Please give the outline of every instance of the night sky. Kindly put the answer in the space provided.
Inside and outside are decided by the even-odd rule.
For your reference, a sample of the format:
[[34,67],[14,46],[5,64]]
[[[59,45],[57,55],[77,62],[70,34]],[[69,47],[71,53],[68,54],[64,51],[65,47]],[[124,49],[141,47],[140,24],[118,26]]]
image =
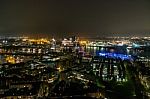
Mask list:
[[48,35],[59,36],[75,35],[84,36],[112,36],[118,34],[122,36],[135,35],[146,35],[150,34],[150,0],[0,0],[0,35],[21,34],[29,35],[30,34]]

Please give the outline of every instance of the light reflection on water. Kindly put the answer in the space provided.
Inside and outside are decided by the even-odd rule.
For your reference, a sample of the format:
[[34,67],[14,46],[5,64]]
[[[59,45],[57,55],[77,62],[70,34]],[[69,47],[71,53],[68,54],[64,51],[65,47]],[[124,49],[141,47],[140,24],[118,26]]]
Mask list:
[[[120,52],[124,54],[137,56],[146,57],[150,57],[150,47],[147,47],[144,49],[139,50],[141,49],[138,50],[130,50],[126,48],[119,48],[115,49],[114,47],[113,52],[117,53],[121,53]],[[102,52],[104,51],[105,52],[105,51],[108,52],[112,52],[111,49],[108,48],[107,50],[107,48],[103,49],[104,50],[103,51],[102,51],[102,49],[100,47],[99,49],[94,47],[87,47],[86,50],[86,52],[88,52],[94,55],[96,55],[96,52],[100,52],[101,50]]]
[[92,55],[96,55],[97,52],[104,52],[117,53],[127,54],[127,51],[125,47],[87,47],[86,50],[86,52],[88,52],[92,54]]

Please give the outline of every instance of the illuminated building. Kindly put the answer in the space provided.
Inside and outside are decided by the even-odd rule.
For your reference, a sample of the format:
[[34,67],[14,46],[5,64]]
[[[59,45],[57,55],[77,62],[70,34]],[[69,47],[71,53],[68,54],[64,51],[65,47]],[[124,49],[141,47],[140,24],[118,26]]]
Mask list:
[[9,63],[13,63],[11,64],[17,63],[14,61],[16,61],[14,57],[10,56],[8,56],[7,58],[6,56],[6,61]]
[[129,55],[120,54],[112,53],[106,53],[98,52],[97,55],[100,56],[108,57],[113,58],[121,58],[123,60],[133,60],[131,56]]

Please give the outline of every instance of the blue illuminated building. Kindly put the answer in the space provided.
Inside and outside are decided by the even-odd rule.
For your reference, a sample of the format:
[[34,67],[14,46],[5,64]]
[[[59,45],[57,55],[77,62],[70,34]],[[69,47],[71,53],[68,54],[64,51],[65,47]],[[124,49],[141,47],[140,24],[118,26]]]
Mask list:
[[107,58],[119,58],[123,60],[133,60],[131,56],[132,55],[128,55],[116,53],[104,52],[97,52],[97,56],[103,56]]

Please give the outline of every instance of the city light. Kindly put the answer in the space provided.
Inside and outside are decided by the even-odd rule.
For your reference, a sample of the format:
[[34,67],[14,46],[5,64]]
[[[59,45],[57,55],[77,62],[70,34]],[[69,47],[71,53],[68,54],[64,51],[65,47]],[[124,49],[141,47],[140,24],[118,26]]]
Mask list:
[[0,0],[0,99],[74,99],[150,99],[150,0]]
[[86,45],[87,43],[87,41],[80,41],[81,46],[82,45]]
[[101,56],[113,58],[121,58],[123,60],[133,60],[131,56],[129,55],[120,54],[112,53],[101,53],[101,52],[97,54],[100,56]]
[[[67,90],[70,88],[70,92],[79,86],[79,90],[86,90],[86,93],[83,94],[89,94],[90,90],[95,90],[92,95],[92,97],[97,97],[96,93],[101,93],[103,97],[107,97],[105,95],[106,91],[103,95],[100,89],[106,89],[108,85],[105,84],[107,83],[111,86],[115,87],[108,90],[114,91],[120,86],[126,91],[132,86],[134,87],[129,90],[129,94],[133,93],[136,87],[133,82],[133,77],[136,73],[137,68],[136,65],[141,68],[140,65],[143,68],[144,65],[139,64],[139,62],[143,64],[148,68],[149,64],[149,58],[144,56],[140,56],[141,53],[143,53],[149,49],[148,43],[143,43],[143,38],[138,40],[140,43],[132,41],[130,37],[125,40],[118,40],[114,41],[114,39],[120,39],[118,36],[117,38],[111,39],[107,42],[109,38],[100,40],[94,40],[90,41],[84,40],[79,41],[72,38],[65,38],[61,40],[40,38],[41,39],[27,38],[17,38],[5,39],[8,43],[3,43],[4,39],[0,39],[1,48],[0,49],[0,76],[5,78],[5,79],[9,78],[7,84],[3,78],[0,84],[10,87],[6,90],[3,89],[4,93],[11,94],[13,98],[17,94],[24,89],[24,93],[28,96],[25,97],[31,96],[33,92],[32,89],[38,92],[32,96],[41,97],[45,96],[49,97],[48,95],[55,97],[59,96],[63,96],[63,93],[68,94]],[[139,79],[141,80],[141,84],[145,86],[145,88],[149,88],[147,76],[149,74],[148,70],[150,69],[146,69],[144,72],[139,69]],[[132,46],[136,44],[141,46],[139,47]],[[30,83],[34,83],[29,86],[25,86]],[[78,86],[74,88],[74,84]],[[11,92],[12,89],[16,91]],[[36,87],[38,89],[33,89]],[[145,73],[145,75],[141,74]],[[50,84],[51,86],[47,85]],[[41,82],[41,84],[38,83]],[[19,84],[22,83],[22,85]]]
[[7,56],[6,59],[7,62],[10,63],[15,64],[15,58],[11,56]]
[[50,42],[46,39],[42,38],[40,39],[28,39],[28,41],[32,43],[43,44],[45,43],[49,44]]

